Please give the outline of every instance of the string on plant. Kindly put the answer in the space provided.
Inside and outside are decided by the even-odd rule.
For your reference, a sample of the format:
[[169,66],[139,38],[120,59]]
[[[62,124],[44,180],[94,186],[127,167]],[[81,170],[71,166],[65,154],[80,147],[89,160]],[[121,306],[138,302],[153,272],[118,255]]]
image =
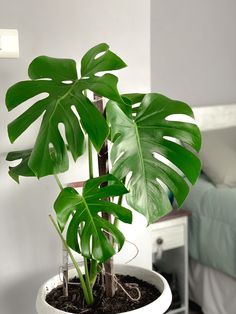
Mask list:
[[139,301],[142,295],[141,296],[141,292],[140,289],[139,289],[137,284],[133,283],[126,283],[125,285],[131,289],[135,289],[137,291],[138,295],[138,297],[137,298],[133,298],[127,291],[118,281],[117,277],[114,274],[114,279],[117,284],[131,300],[135,302]]
[[124,264],[128,264],[129,263],[135,259],[139,253],[139,249],[137,245],[133,242],[129,241],[130,240],[125,239],[125,242],[129,243],[135,247],[136,251],[136,252],[132,258],[124,263]]
[[[126,242],[134,246],[136,250],[136,251],[133,257],[124,263],[125,264],[127,264],[134,260],[138,255],[139,253],[139,249],[137,245],[133,242],[126,239],[125,238],[125,242]],[[108,234],[108,235],[112,236],[112,234],[108,232],[105,230],[104,229],[104,233]]]
[[[130,290],[134,289],[136,290],[138,294],[137,298],[133,298],[129,293],[119,281],[116,275],[103,271],[103,273],[108,275],[112,277],[113,277],[113,278],[115,282],[123,291],[131,300],[135,302],[139,301],[142,295],[141,296],[141,292],[136,283],[127,283],[123,284],[126,285],[129,289],[130,287]],[[117,291],[117,286],[116,289]]]
[[[101,266],[98,265],[98,268],[100,268],[100,270],[104,275],[106,274],[114,279],[115,284],[118,285],[123,291],[131,300],[135,302],[139,301],[142,296],[140,289],[138,288],[138,284],[134,283],[125,283],[125,284],[130,290],[134,289],[136,290],[138,294],[137,298],[133,298],[129,293],[122,285],[119,281],[119,280],[116,275],[105,271],[106,270],[103,270]],[[115,290],[117,291],[117,286]]]

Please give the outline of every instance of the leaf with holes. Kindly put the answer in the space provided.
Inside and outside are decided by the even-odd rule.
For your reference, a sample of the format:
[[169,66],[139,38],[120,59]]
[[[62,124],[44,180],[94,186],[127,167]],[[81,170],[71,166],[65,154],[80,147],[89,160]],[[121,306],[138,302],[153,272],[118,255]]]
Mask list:
[[[167,121],[167,117],[174,114],[182,114],[193,117],[193,113],[190,107],[185,103],[173,100],[159,94],[152,93],[145,96],[142,101],[139,107],[135,109],[136,115],[128,115],[120,108],[118,103],[112,102],[108,102],[106,110],[108,119],[111,126],[111,137],[114,143],[111,150],[112,172],[120,181],[130,173],[132,173],[127,186],[130,192],[127,196],[127,201],[129,205],[146,217],[148,222],[152,223],[172,209],[168,196],[163,187],[163,183],[172,191],[180,207],[189,192],[189,188],[184,176],[193,184],[194,184],[200,172],[200,162],[198,158],[186,148],[164,137],[172,137],[189,145],[197,151],[200,149],[201,141],[200,133],[198,128],[195,124],[173,121]],[[154,156],[155,152],[159,154],[167,160],[169,165]],[[183,175],[179,174],[170,164],[174,165]]]
[[88,77],[93,75],[96,73],[106,71],[116,70],[121,69],[127,66],[120,57],[119,57],[115,54],[109,50],[109,46],[105,43],[102,43],[90,49],[84,56],[81,61],[81,76],[84,77]]
[[118,78],[115,76],[111,74],[107,73],[100,77],[94,76],[90,78],[86,79],[81,79],[79,83],[81,89],[85,90],[88,89],[101,96],[103,96],[109,99],[111,99],[117,102],[121,102],[122,103],[123,101],[117,89]]
[[[12,86],[8,91],[6,97],[6,104],[9,111],[35,96],[45,97],[38,100],[28,109],[12,122],[8,126],[9,139],[13,142],[35,121],[42,115],[43,117],[39,132],[31,155],[29,159],[29,168],[34,172],[37,177],[42,177],[47,175],[64,171],[68,169],[68,156],[65,142],[59,130],[59,124],[63,124],[65,131],[65,137],[74,160],[75,160],[84,153],[84,131],[86,132],[97,151],[99,151],[108,135],[109,131],[106,121],[100,112],[82,92],[86,89],[96,92],[100,95],[116,101],[122,101],[117,88],[117,78],[111,74],[106,74],[100,77],[93,76],[87,79],[78,79],[76,69],[76,65],[75,61],[68,59],[60,59],[42,56],[33,60],[28,69],[31,80],[20,82]],[[55,149],[55,157],[53,160],[50,154],[50,148]],[[80,121],[74,111],[78,113]],[[113,67],[111,63],[109,68]]]
[[145,95],[146,94],[135,93],[131,93],[133,94],[123,94],[122,97],[123,103],[119,102],[118,104],[119,106],[125,114],[131,118],[132,118],[132,113],[136,111],[136,107],[132,106],[141,102],[143,99]]
[[[124,185],[111,174],[88,180],[84,186],[82,196],[74,188],[66,188],[62,190],[54,204],[54,209],[55,209],[59,226],[62,232],[64,230],[65,226],[71,216],[67,231],[67,243],[71,248],[86,257],[94,259],[103,262],[107,260],[116,253],[115,249],[112,244],[107,238],[107,234],[111,234],[120,251],[124,242],[124,236],[113,224],[101,217],[100,213],[107,213],[112,215],[125,223],[132,223],[132,215],[130,210],[119,205],[103,200],[105,198],[123,195],[128,192]],[[106,181],[108,186],[102,186]]]

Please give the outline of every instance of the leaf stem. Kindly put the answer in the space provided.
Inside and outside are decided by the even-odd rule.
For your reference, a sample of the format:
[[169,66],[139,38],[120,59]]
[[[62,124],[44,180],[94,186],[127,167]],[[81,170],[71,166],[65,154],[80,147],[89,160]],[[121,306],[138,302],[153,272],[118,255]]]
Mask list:
[[[85,275],[87,287],[89,287],[91,290],[92,292],[92,288],[96,280],[97,275],[97,271],[95,266],[94,270],[94,262],[96,266],[97,263],[94,259],[90,260],[90,273],[89,275],[88,267],[88,263],[87,258],[84,257]],[[92,144],[88,136],[88,159],[89,173],[89,177],[91,180],[94,176],[93,169],[93,163],[92,148]],[[85,96],[87,97],[87,91],[84,91]]]
[[92,288],[90,281],[90,278],[88,268],[88,261],[86,257],[84,257],[84,261],[85,275],[85,280],[88,292],[90,299],[94,300],[93,299]]
[[[93,177],[93,164],[92,149],[92,144],[88,136],[88,155],[89,171],[89,178],[92,179]],[[88,98],[88,95],[87,90],[84,90],[84,96]]]
[[[63,270],[63,293],[65,297],[68,297],[68,253],[66,249],[62,243],[62,256],[63,266],[62,264]],[[63,186],[57,174],[54,174],[54,177],[57,183],[57,184],[61,191],[63,190]]]
[[[92,179],[93,177],[93,153],[92,144],[88,136],[88,154],[89,170],[89,178]],[[84,91],[84,96],[88,98],[88,92],[86,88]]]
[[[117,204],[121,206],[122,204],[123,199],[123,195],[120,195],[118,199],[118,200]],[[114,226],[118,228],[119,226],[119,219],[115,217],[114,220],[114,224],[113,222]]]
[[[121,206],[122,206],[123,196],[124,196],[123,194],[119,196],[118,199],[117,204]],[[118,228],[119,226],[119,219],[115,217],[114,222],[114,226]],[[122,180],[122,183],[125,185],[126,178],[125,176]]]
[[93,259],[91,260],[90,269],[90,281],[92,288],[95,283],[97,278],[98,271],[97,270],[97,261]]
[[88,155],[89,171],[89,178],[92,179],[94,175],[93,174],[93,163],[92,148],[92,144],[89,138],[88,139]]
[[88,290],[84,280],[83,275],[72,253],[66,242],[66,241],[61,232],[55,221],[51,215],[49,215],[49,217],[55,228],[65,248],[66,249],[77,272],[80,280],[81,285],[84,295],[86,302],[89,305],[93,304],[94,300],[93,301],[93,296]]
[[63,186],[57,174],[54,174],[54,177],[61,191],[62,189],[63,191]]

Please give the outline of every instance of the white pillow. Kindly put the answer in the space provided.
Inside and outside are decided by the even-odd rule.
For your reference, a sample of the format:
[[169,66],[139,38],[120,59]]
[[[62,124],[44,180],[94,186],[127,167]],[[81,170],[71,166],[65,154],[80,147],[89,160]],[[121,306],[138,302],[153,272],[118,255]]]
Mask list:
[[226,185],[230,187],[236,187],[236,128],[227,128],[229,129],[216,130],[212,131],[202,132],[202,148],[199,155],[202,162],[202,169],[203,171],[215,185]]

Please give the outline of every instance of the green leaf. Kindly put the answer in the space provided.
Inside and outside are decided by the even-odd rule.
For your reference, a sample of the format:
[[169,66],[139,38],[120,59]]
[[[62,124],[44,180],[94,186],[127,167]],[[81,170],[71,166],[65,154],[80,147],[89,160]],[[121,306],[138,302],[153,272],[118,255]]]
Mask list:
[[84,77],[88,77],[95,74],[96,73],[106,71],[117,70],[126,67],[126,64],[115,54],[109,50],[109,46],[104,43],[102,43],[90,49],[84,56],[81,61],[81,76]]
[[130,99],[130,101],[132,105],[142,102],[143,98],[144,98],[145,94],[136,93],[132,93],[130,94],[122,94],[122,97],[127,98],[129,101]]
[[130,192],[127,196],[127,201],[129,205],[146,217],[149,223],[155,222],[159,218],[169,212],[172,208],[167,194],[160,181],[164,183],[173,193],[180,207],[189,192],[188,185],[183,177],[168,165],[154,157],[154,153],[158,153],[167,159],[180,170],[192,184],[194,184],[200,172],[200,161],[194,154],[182,146],[167,139],[164,137],[172,137],[181,141],[189,145],[197,151],[200,149],[201,141],[200,133],[198,127],[193,124],[166,120],[167,117],[174,114],[183,114],[193,117],[193,113],[190,107],[185,103],[173,100],[159,94],[152,93],[145,96],[140,106],[138,107],[136,116],[128,116],[121,109],[118,104],[110,101],[107,105],[107,117],[111,126],[111,137],[114,142],[111,152],[112,172],[118,179],[122,180],[128,173],[132,173],[128,183]]
[[[34,80],[28,81],[20,82],[12,86],[8,91],[6,97],[6,104],[9,110],[11,110],[31,98],[46,93],[44,98],[35,102],[30,108],[9,124],[8,129],[9,137],[12,143],[38,118],[43,115],[42,121],[38,136],[29,160],[29,166],[38,178],[51,174],[66,171],[68,168],[68,159],[66,145],[57,127],[61,122],[65,128],[65,136],[74,160],[75,160],[84,153],[84,136],[81,126],[81,123],[87,133],[96,149],[99,151],[104,141],[108,135],[109,131],[106,121],[102,115],[95,107],[82,93],[83,89],[89,88],[90,81],[83,87],[84,83],[77,79],[76,69],[76,65],[73,60],[65,59],[58,59],[42,56],[33,60],[29,67],[29,75]],[[72,109],[74,105],[80,117],[80,122]],[[50,147],[55,150],[54,159],[50,153]],[[96,85],[96,82],[91,82],[91,85]]]
[[104,142],[104,139],[106,139],[108,135],[109,131],[109,129],[106,123],[104,122],[105,120],[98,110],[89,99],[82,94],[79,93],[74,96],[75,101],[74,104],[81,119],[80,122],[83,128],[89,136],[89,138],[93,144],[98,153],[99,152]]
[[131,106],[138,104],[136,103],[140,103],[143,99],[145,95],[146,94],[133,93],[131,94],[123,94],[122,97],[123,103],[121,102],[119,102],[119,106],[125,114],[131,118],[132,118],[132,113],[135,112],[137,107],[132,108],[134,107]]
[[84,90],[88,89],[95,93],[99,95],[107,98],[114,101],[123,103],[123,100],[120,95],[117,88],[118,79],[117,77],[113,75],[108,73],[100,77],[96,76],[87,79],[83,79],[79,80],[80,88]]
[[73,81],[77,79],[77,76],[76,63],[74,60],[70,59],[66,59],[54,58],[46,56],[41,56],[37,58],[36,58],[30,65],[28,72],[29,77],[33,80],[38,79],[45,78],[49,78],[53,80],[61,82],[62,81],[71,80]]
[[6,158],[7,161],[14,161],[19,160],[19,162],[16,166],[12,167],[10,165],[9,170],[9,174],[18,184],[19,182],[19,176],[32,177],[36,176],[35,175],[29,167],[28,165],[28,161],[32,151],[32,149],[27,149],[29,150],[16,151],[8,153],[7,157]]
[[[81,196],[74,188],[66,188],[62,190],[55,202],[54,206],[57,216],[57,220],[61,231],[63,231],[67,222],[69,221],[67,232],[67,243],[71,248],[86,257],[94,259],[103,262],[108,259],[116,253],[112,244],[107,237],[107,233],[111,234],[115,242],[118,246],[118,251],[122,248],[124,241],[124,236],[113,224],[101,217],[100,213],[108,213],[126,223],[131,223],[132,219],[132,214],[130,210],[119,205],[103,200],[106,197],[118,196],[128,192],[124,185],[112,175],[107,175],[97,178],[88,180],[83,189],[83,193]],[[103,186],[104,182],[108,182],[108,186]],[[80,239],[78,239],[78,232],[80,235]]]

